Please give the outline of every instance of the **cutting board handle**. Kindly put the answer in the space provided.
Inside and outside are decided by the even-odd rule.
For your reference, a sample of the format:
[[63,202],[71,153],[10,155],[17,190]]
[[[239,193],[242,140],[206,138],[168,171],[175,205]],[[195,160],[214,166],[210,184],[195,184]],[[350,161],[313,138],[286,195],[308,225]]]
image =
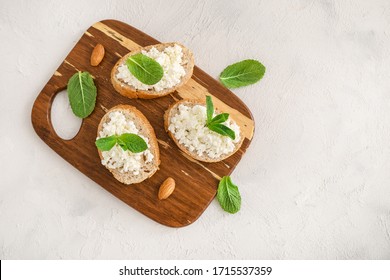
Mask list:
[[[41,139],[48,144],[53,148],[52,144],[53,145],[66,145],[73,141],[74,138],[69,140],[65,140],[58,136],[53,127],[51,120],[51,108],[56,94],[66,89],[67,86],[64,79],[61,78],[54,75],[45,86],[40,93],[36,99],[33,105],[31,116],[32,122],[34,129]],[[80,128],[81,131],[82,124]]]

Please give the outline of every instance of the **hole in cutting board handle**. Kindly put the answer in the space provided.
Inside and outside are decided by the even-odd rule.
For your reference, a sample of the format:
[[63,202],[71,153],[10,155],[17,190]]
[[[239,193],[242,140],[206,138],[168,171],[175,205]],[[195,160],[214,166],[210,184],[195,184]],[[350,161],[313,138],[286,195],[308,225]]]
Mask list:
[[82,123],[82,119],[75,116],[72,111],[69,101],[66,89],[64,89],[56,94],[52,103],[50,115],[51,115],[51,122],[55,132],[58,136],[64,140],[70,140],[74,138],[80,130]]

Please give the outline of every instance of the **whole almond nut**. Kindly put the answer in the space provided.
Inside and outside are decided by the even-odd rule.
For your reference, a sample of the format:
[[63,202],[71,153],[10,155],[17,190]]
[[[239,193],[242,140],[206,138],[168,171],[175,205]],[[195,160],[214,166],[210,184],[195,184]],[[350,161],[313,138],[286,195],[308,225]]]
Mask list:
[[173,178],[169,177],[160,185],[158,196],[159,200],[163,200],[168,198],[171,195],[175,188],[175,181]]
[[99,65],[103,58],[105,54],[105,50],[102,44],[97,44],[93,50],[91,56],[90,62],[92,66],[95,66]]

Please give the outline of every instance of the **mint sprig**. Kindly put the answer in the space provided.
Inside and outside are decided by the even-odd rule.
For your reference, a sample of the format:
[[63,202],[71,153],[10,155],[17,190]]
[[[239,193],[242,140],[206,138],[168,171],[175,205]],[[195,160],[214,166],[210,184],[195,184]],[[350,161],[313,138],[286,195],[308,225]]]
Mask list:
[[207,117],[206,126],[211,130],[221,135],[226,136],[227,136],[233,140],[235,139],[235,132],[231,129],[223,124],[222,123],[228,120],[230,114],[226,113],[222,113],[218,115],[213,118],[214,110],[214,106],[212,102],[212,100],[210,96],[206,96],[206,107]]
[[241,204],[241,197],[237,186],[232,183],[230,176],[224,176],[219,183],[218,189],[217,192],[217,199],[224,210],[232,214],[236,213],[240,210]]
[[249,59],[245,60],[230,65],[224,69],[220,75],[220,80],[223,85],[228,88],[236,88],[253,84],[259,81],[263,77],[266,70],[265,66],[256,60]]
[[147,145],[144,139],[141,137],[135,134],[129,133],[125,133],[118,136],[114,135],[96,140],[95,144],[98,149],[102,151],[108,151],[110,150],[117,144],[125,151],[129,150],[130,152],[135,153],[139,153],[144,151],[147,149]]
[[139,53],[129,57],[126,61],[126,64],[129,70],[138,80],[144,84],[149,85],[154,85],[162,79],[164,72],[162,66],[158,62],[151,58],[141,53]]

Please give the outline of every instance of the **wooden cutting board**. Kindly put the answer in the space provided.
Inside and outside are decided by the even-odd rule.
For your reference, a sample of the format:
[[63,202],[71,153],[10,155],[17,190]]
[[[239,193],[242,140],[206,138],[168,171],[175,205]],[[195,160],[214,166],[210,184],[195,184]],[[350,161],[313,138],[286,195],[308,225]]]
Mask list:
[[[110,71],[119,58],[139,46],[144,46],[160,43],[142,32],[124,23],[113,20],[105,20],[96,23],[88,29],[55,72],[39,94],[32,108],[32,124],[39,137],[57,153],[76,168],[112,194],[133,208],[159,223],[173,227],[179,227],[191,224],[201,215],[216,195],[217,188],[220,178],[231,173],[237,165],[250,144],[254,130],[254,123],[251,113],[239,98],[195,65],[193,76],[189,82],[177,91],[170,95],[158,99],[146,100],[129,99],[116,92],[110,82]],[[125,185],[114,179],[111,174],[101,163],[94,143],[98,125],[106,109],[119,104],[129,104],[135,106],[148,118],[156,133],[160,149],[161,157],[160,170],[152,177],[139,184]],[[240,150],[226,160],[216,163],[204,163],[190,158],[180,151],[164,130],[163,119],[164,111],[177,100],[187,98],[205,100],[205,95],[212,95],[216,107],[222,111],[230,113],[240,126],[245,139]],[[79,132],[72,140],[63,140],[54,131],[50,118],[52,101],[57,93],[65,89],[69,78],[78,70],[87,71],[93,75],[98,91],[96,107],[92,114],[83,121]],[[176,189],[167,200],[159,201],[157,197],[159,186],[168,176],[176,180]],[[93,47],[100,42],[105,48],[106,54],[100,65],[96,67],[90,66],[90,57]]]

